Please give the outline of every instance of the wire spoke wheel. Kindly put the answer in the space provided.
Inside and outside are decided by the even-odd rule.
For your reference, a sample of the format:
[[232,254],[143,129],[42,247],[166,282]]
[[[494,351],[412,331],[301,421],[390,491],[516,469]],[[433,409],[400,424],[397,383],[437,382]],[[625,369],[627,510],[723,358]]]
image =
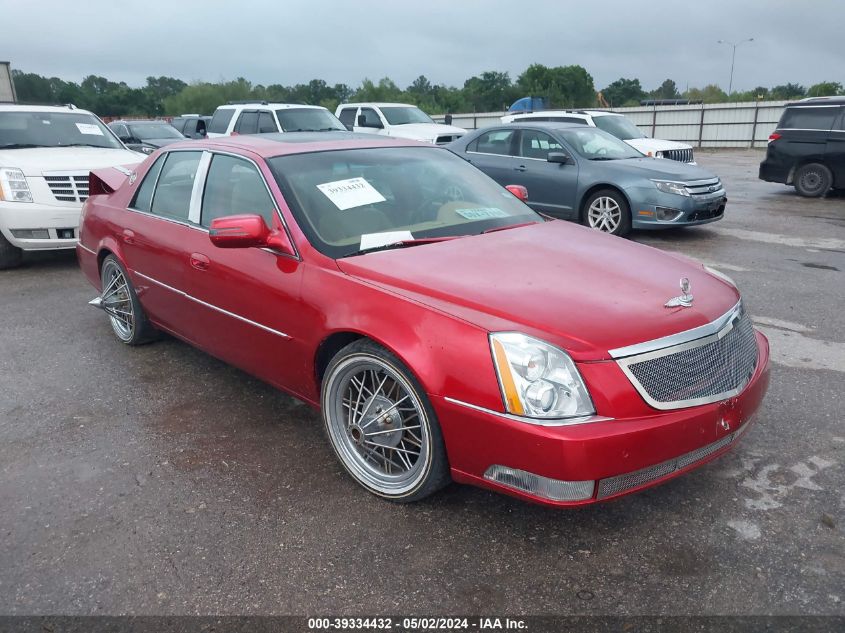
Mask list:
[[361,483],[375,492],[386,496],[397,497],[414,490],[429,474],[431,463],[431,431],[427,414],[414,389],[398,369],[382,359],[366,354],[358,354],[346,358],[336,365],[328,378],[323,403],[327,429],[333,446],[346,469]]
[[604,232],[613,233],[618,229],[622,219],[622,210],[617,202],[612,197],[601,196],[592,201],[588,209],[588,223],[590,227]]
[[124,342],[130,341],[133,337],[135,330],[135,316],[129,284],[122,270],[113,260],[106,260],[102,270],[102,278],[103,290],[101,294],[102,307],[108,315],[115,334]]

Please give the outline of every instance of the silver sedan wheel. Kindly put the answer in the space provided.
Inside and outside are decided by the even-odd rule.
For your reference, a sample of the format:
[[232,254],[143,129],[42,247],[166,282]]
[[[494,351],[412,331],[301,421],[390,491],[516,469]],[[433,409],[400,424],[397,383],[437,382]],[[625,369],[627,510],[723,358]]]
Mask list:
[[603,196],[595,199],[589,207],[587,216],[590,227],[604,232],[613,233],[618,229],[622,218],[622,211],[619,204],[611,197]]
[[432,455],[429,421],[424,408],[411,385],[395,367],[379,358],[368,354],[356,354],[341,361],[332,371],[324,391],[323,407],[327,430],[333,446],[343,464],[356,480],[378,494],[391,497],[400,497],[414,490],[430,471]]
[[109,259],[104,265],[102,271],[102,280],[103,290],[101,294],[101,306],[108,315],[113,329],[115,333],[121,341],[126,342],[132,339],[135,329],[135,316],[128,282],[122,270],[113,260]]

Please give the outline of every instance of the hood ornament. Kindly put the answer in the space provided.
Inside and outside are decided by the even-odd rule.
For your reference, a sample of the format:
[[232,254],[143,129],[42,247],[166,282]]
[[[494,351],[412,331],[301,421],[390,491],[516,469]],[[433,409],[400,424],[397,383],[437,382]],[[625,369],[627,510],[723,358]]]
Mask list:
[[664,304],[664,307],[670,308],[675,307],[691,307],[693,303],[694,297],[690,292],[691,286],[689,279],[685,277],[680,280],[680,288],[682,292],[682,295],[672,298]]

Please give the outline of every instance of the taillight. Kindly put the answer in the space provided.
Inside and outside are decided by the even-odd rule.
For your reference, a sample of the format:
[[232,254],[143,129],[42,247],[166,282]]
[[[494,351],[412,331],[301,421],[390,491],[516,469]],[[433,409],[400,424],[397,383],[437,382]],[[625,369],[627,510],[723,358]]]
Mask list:
[[775,141],[780,139],[782,135],[776,132],[774,132],[769,136],[768,141],[771,142]]

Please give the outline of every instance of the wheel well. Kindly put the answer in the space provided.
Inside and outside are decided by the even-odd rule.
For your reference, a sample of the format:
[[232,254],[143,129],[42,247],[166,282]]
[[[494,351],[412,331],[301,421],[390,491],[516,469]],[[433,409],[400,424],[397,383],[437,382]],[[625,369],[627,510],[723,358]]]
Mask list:
[[590,196],[600,190],[608,189],[617,192],[625,201],[628,207],[629,215],[631,212],[631,202],[625,193],[617,187],[609,184],[604,183],[594,185],[587,190],[582,197],[579,206],[579,218],[583,220],[586,202]]
[[363,334],[352,332],[335,332],[322,341],[318,347],[315,358],[315,373],[318,385],[321,383],[326,370],[333,357],[342,349],[356,340],[366,338]]
[[805,158],[795,162],[792,167],[787,176],[786,183],[788,185],[794,185],[794,176],[798,169],[810,164],[818,164],[827,169],[832,177],[832,170],[825,164],[824,160],[816,158]]

